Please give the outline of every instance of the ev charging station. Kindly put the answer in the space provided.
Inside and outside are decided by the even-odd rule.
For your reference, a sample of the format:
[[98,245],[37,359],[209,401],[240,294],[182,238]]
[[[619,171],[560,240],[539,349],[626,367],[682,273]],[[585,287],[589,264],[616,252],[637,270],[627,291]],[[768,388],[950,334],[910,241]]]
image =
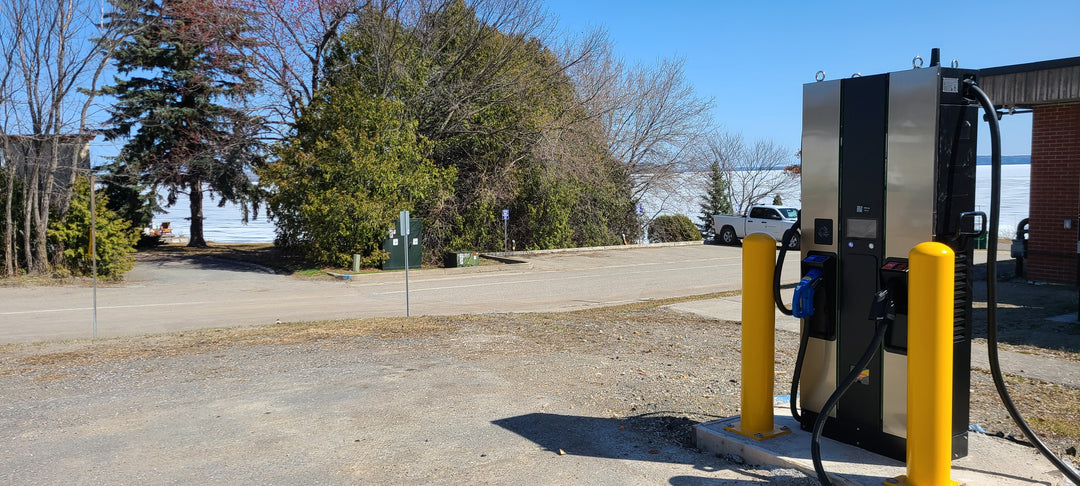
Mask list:
[[[926,69],[917,56],[912,70],[829,81],[819,71],[816,82],[803,85],[802,206],[798,223],[785,233],[776,258],[776,241],[767,235],[749,235],[743,243],[742,380],[741,415],[697,426],[697,439],[712,451],[758,451],[778,457],[791,454],[791,427],[776,421],[772,401],[775,310],[801,319],[800,342],[789,398],[791,419],[810,434],[810,453],[817,478],[824,485],[832,484],[822,461],[821,436],[907,463],[908,474],[885,479],[885,484],[952,485],[950,460],[968,456],[974,245],[976,238],[987,235],[986,286],[987,353],[991,377],[1006,410],[1027,440],[1067,479],[1080,486],[1080,473],[1047,447],[1025,421],[1006,388],[997,352],[997,241],[1001,196],[1001,136],[997,108],[978,84],[979,71],[941,66],[936,48]],[[986,113],[991,145],[990,216],[975,210],[976,138],[980,109]],[[788,310],[780,298],[783,265],[788,243],[801,232],[801,275]],[[779,444],[772,449],[757,449],[752,442]],[[776,310],[767,304],[770,289]],[[771,285],[760,277],[772,273]]]
[[971,314],[973,237],[986,229],[986,214],[974,213],[978,100],[968,92],[964,81],[978,76],[975,70],[941,67],[935,58],[928,68],[826,81],[819,72],[818,81],[803,86],[801,275],[812,273],[819,281],[812,299],[814,313],[801,321],[805,354],[799,378],[802,428],[810,431],[832,393],[875,339],[875,294],[891,289],[891,323],[880,350],[828,414],[824,424],[824,436],[903,461],[905,457],[907,421],[907,259],[910,250],[921,242],[934,241],[948,245],[956,255],[953,343],[952,458],[967,456],[972,319]]

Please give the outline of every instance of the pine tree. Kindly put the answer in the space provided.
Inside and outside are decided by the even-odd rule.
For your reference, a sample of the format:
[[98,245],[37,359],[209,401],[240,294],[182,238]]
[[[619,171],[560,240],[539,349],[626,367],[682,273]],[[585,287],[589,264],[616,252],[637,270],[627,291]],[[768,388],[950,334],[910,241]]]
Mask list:
[[180,193],[189,195],[191,220],[189,246],[205,246],[202,211],[204,192],[219,196],[219,206],[229,202],[239,203],[246,219],[250,210],[257,210],[259,193],[247,174],[263,162],[263,147],[257,136],[263,129],[262,120],[247,113],[242,104],[260,88],[248,71],[255,61],[249,50],[257,45],[248,34],[251,29],[249,13],[210,0],[111,0],[114,10],[107,16],[110,24],[121,23],[127,38],[115,54],[116,69],[122,77],[102,92],[118,98],[111,110],[111,128],[105,132],[108,139],[130,138],[115,161],[137,173],[149,187],[166,189],[168,206],[174,205]]
[[712,215],[733,213],[733,208],[729,196],[729,186],[722,168],[718,161],[713,161],[710,166],[709,181],[709,185],[705,197],[705,203],[700,205],[702,212],[700,218],[703,224],[701,226],[703,235],[715,235],[715,230],[712,226]]

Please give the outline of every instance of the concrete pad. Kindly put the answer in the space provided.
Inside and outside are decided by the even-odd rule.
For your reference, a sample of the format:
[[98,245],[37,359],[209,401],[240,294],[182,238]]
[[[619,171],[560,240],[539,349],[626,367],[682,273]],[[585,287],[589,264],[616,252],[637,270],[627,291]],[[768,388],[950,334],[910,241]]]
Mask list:
[[[953,461],[952,479],[968,485],[1020,485],[1041,484],[1054,486],[1065,484],[1062,475],[1034,449],[991,436],[971,433],[969,437],[969,456]],[[785,408],[775,408],[775,425],[790,427],[792,433],[760,442],[725,430],[724,427],[740,419],[736,416],[694,426],[698,449],[716,454],[733,454],[743,457],[748,464],[774,465],[798,470],[816,478],[810,451],[810,433],[802,429]],[[823,437],[821,441],[822,462],[833,484],[851,486],[882,486],[886,480],[906,473],[906,466],[901,462]]]
[[[1080,389],[1080,363],[1071,361],[1004,350],[999,350],[999,359],[1004,373]],[[690,313],[710,318],[737,322],[741,322],[741,296],[735,295],[721,298],[673,304],[665,307],[673,310]],[[971,367],[978,369],[990,371],[988,354],[986,346],[973,343],[972,348]],[[798,334],[801,328],[799,319],[783,314],[776,310],[776,330]],[[780,292],[785,305],[790,303],[793,289],[785,289]]]
[[[1075,389],[1080,389],[1080,362],[1059,359],[1011,351],[999,350],[998,355],[1002,373],[1065,386]],[[972,343],[971,367],[983,370],[990,370],[989,361],[989,356],[985,343]]]
[[[721,298],[673,304],[665,307],[680,312],[684,312],[721,320],[738,322],[742,321],[741,310],[741,295],[737,295]],[[786,315],[776,310],[776,329],[799,334],[801,328],[800,319]],[[781,296],[784,303],[789,306],[793,295],[794,289],[781,289]]]

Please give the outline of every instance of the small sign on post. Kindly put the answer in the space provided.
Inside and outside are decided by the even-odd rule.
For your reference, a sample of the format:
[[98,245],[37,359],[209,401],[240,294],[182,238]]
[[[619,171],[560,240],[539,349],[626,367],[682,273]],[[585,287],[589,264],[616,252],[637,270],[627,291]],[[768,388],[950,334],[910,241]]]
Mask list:
[[507,230],[508,223],[509,217],[509,209],[502,209],[502,218],[504,225],[504,252],[509,250]]

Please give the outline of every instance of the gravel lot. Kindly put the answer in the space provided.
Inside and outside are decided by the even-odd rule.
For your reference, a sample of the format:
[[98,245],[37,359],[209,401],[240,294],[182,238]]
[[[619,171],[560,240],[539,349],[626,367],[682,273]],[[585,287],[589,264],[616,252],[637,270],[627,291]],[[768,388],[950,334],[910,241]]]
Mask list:
[[[365,484],[817,484],[798,472],[742,464],[737,457],[717,458],[696,451],[689,442],[691,424],[739,413],[739,324],[667,311],[670,300],[565,313],[371,319],[200,331],[141,337],[0,347],[0,451],[4,481],[10,484],[360,483]],[[1005,340],[1011,349],[1075,360],[1080,356],[1080,332],[1068,325],[1045,324],[1038,318],[1075,305],[1075,289],[1007,283],[1000,289],[1008,306]],[[1013,377],[1010,381],[1014,397],[1059,454],[1079,443],[1075,417],[1080,416],[1080,390]],[[988,375],[973,371],[972,420],[992,433],[1017,434],[998,402]],[[798,341],[795,334],[777,333],[777,394],[786,393]]]
[[[737,351],[727,347],[737,341],[738,325],[687,317],[649,305],[559,314],[480,315],[457,318],[384,319],[199,332],[115,340],[6,347],[0,361],[0,388],[5,406],[0,411],[0,446],[7,483],[95,483],[269,483],[618,484],[737,484],[780,481],[789,484],[812,484],[796,471],[751,466],[697,452],[686,444],[692,423],[735,412],[738,399]],[[782,356],[782,366],[790,367],[790,357]]]

